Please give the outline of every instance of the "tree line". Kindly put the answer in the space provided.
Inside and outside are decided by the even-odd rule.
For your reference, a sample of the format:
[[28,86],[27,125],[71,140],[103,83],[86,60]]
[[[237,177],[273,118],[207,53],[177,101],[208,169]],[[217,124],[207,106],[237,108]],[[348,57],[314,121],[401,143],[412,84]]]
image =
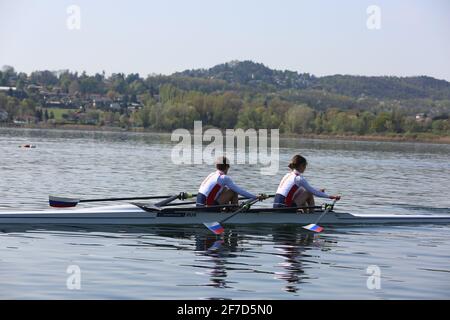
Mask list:
[[447,116],[432,118],[423,115],[418,119],[413,115],[407,115],[404,111],[395,109],[394,110],[374,112],[368,110],[329,108],[325,110],[316,110],[304,103],[300,104],[283,100],[277,97],[270,99],[247,99],[237,94],[228,92],[221,94],[205,94],[193,91],[183,92],[171,86],[167,86],[161,89],[161,101],[150,101],[136,115],[134,119],[141,126],[166,131],[178,128],[192,128],[194,120],[201,120],[206,125],[219,128],[241,128],[246,129],[279,128],[282,133],[299,134],[355,134],[359,135],[392,133],[397,134],[423,133],[427,132],[442,135],[450,135],[450,122]]
[[[427,77],[402,78],[335,76],[318,78],[311,75],[287,71],[277,71],[252,62],[233,62],[205,70],[190,70],[168,76],[152,75],[144,78],[137,74],[116,73],[108,77],[103,73],[92,75],[67,71],[36,71],[29,75],[15,71],[12,67],[4,67],[0,74],[0,86],[15,86],[16,91],[1,91],[0,96],[0,111],[8,112],[8,121],[22,119],[34,122],[71,123],[116,126],[127,128],[140,127],[165,131],[181,128],[192,128],[194,120],[201,120],[205,126],[221,128],[279,128],[283,134],[401,134],[432,133],[438,135],[450,135],[449,117],[450,109],[450,86],[448,82]],[[106,97],[112,101],[139,102],[143,106],[135,111],[124,108],[118,110],[100,109],[91,104],[82,105],[82,110],[68,110],[60,118],[48,110],[43,94],[31,89],[33,85],[53,94],[63,93],[71,99],[80,98],[86,99],[93,94]],[[383,92],[389,97],[383,99]]]

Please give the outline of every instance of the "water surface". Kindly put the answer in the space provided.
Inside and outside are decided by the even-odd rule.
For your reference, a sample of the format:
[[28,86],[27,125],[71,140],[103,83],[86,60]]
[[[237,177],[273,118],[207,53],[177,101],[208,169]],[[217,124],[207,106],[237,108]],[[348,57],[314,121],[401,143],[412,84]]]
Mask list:
[[[19,299],[91,298],[96,299],[120,298],[129,299],[317,299],[351,298],[374,299],[450,299],[450,226],[350,227],[328,228],[324,234],[312,236],[295,227],[228,227],[224,237],[219,239],[200,227],[170,228],[140,227],[104,227],[0,226],[0,298]],[[169,135],[153,134],[0,129],[0,210],[47,208],[48,194],[87,197],[163,194],[184,191],[196,191],[198,185],[211,168],[205,165],[179,167],[170,161],[172,146]],[[280,147],[280,173],[274,176],[261,176],[256,166],[233,166],[230,172],[236,182],[254,192],[274,192],[289,159],[295,152],[307,156],[310,165],[305,175],[313,185],[326,188],[331,193],[343,193],[343,199],[335,209],[361,213],[450,214],[450,146],[437,144],[306,140],[282,140]],[[81,290],[68,290],[66,269],[73,264],[81,269]],[[371,290],[367,286],[367,268],[374,265],[381,270],[381,289]],[[18,148],[23,143],[35,143],[36,149]]]

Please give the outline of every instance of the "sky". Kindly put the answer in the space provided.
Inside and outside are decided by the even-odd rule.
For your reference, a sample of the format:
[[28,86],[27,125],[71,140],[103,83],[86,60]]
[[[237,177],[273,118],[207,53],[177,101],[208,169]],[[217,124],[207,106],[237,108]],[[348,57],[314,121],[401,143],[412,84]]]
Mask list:
[[[187,69],[206,68],[233,60],[252,60],[276,69],[306,72],[319,76],[336,74],[409,76],[426,75],[450,81],[450,0],[309,0],[222,0],[121,0],[0,0],[0,66],[11,65],[18,71],[30,73],[35,70],[56,70],[67,69],[92,74],[104,71],[108,74],[120,72],[139,73],[142,77],[152,73],[167,74]],[[366,9],[375,4],[379,9],[379,19]],[[368,29],[367,20],[379,22],[380,29]],[[72,5],[80,9],[79,19],[67,9]],[[68,20],[72,27],[79,21],[80,29],[68,28]]]

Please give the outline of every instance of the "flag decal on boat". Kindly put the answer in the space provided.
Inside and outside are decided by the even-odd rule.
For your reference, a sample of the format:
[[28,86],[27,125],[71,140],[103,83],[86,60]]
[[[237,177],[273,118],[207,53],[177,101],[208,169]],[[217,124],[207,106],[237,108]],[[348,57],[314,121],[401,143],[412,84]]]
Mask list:
[[224,231],[224,229],[219,222],[214,222],[210,223],[204,223],[205,226],[210,230],[217,235],[219,235],[223,233]]
[[318,226],[320,225],[314,224],[309,224],[309,225],[302,227],[304,228],[311,231],[319,233],[323,231],[323,227]]

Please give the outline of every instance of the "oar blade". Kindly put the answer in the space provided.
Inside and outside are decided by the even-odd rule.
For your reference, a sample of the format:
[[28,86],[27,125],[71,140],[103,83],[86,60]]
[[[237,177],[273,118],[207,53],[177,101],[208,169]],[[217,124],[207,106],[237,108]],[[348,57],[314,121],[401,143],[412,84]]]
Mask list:
[[80,200],[79,199],[67,198],[61,197],[49,196],[49,205],[52,207],[63,208],[74,207],[78,204]]
[[204,225],[211,231],[215,234],[217,235],[221,235],[224,231],[224,229],[220,223],[218,222],[210,222],[212,223],[205,222]]
[[224,240],[218,240],[216,241],[215,241],[213,245],[207,250],[209,251],[216,251],[220,249],[224,242]]
[[304,229],[318,233],[322,232],[324,230],[323,227],[320,226],[316,224],[311,224],[307,225],[303,227]]

